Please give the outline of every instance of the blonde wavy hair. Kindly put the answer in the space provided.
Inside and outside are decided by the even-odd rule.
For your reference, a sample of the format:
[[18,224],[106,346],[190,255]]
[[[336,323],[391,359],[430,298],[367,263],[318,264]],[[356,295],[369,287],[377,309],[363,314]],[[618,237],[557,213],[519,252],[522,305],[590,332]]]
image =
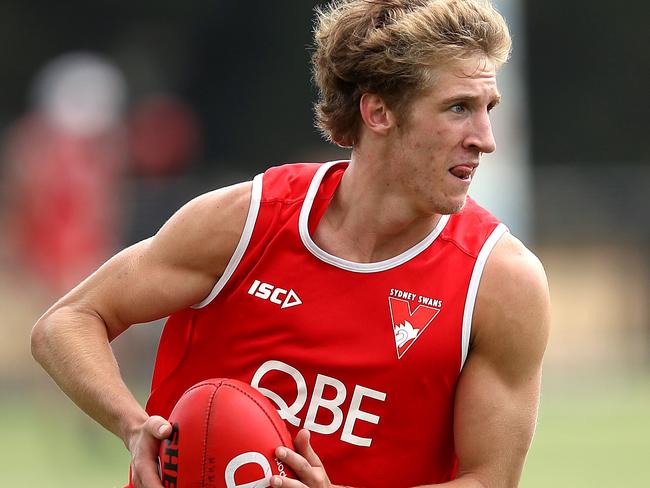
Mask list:
[[313,78],[319,91],[319,99],[315,105],[316,125],[327,139],[341,146],[349,147],[354,145],[360,124],[359,101],[364,92],[380,95],[399,118],[405,116],[412,101],[433,83],[436,68],[476,55],[484,55],[498,67],[507,61],[511,47],[510,35],[505,21],[488,0],[337,0],[322,8],[317,8],[312,59]]

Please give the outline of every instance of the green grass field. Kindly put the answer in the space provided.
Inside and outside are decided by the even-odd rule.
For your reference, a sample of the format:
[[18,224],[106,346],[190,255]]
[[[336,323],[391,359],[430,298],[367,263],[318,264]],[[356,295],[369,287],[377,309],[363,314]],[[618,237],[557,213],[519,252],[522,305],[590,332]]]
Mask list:
[[645,378],[620,384],[609,382],[600,386],[593,383],[548,389],[543,397],[536,434],[528,458],[521,485],[526,488],[557,487],[650,487],[650,378]]
[[[650,487],[650,381],[636,381],[618,385],[612,384],[601,387],[578,385],[548,388],[544,395],[537,432],[521,484],[523,488],[600,487]],[[59,397],[21,398],[0,398],[0,429],[2,436],[0,447],[0,465],[2,472],[2,486],[21,488],[121,488],[126,480],[128,468],[128,454],[120,442],[77,411],[73,405]]]

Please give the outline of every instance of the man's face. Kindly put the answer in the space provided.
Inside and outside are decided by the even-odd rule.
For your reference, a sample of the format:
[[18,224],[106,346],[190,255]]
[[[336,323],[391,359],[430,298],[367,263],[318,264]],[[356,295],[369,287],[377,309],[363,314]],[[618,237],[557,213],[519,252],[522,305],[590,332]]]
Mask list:
[[417,208],[425,212],[448,214],[460,211],[465,203],[468,189],[478,166],[481,153],[491,153],[496,149],[489,117],[490,110],[499,102],[500,96],[497,89],[496,70],[493,63],[480,55],[437,70],[433,87],[415,100],[394,135],[394,175],[406,188]]

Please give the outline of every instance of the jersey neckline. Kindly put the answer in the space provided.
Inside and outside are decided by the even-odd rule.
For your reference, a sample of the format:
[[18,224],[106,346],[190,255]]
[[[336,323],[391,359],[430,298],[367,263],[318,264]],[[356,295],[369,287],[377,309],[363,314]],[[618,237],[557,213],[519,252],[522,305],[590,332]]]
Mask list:
[[360,273],[371,273],[385,271],[396,267],[410,260],[428,248],[442,232],[449,220],[450,215],[442,215],[435,227],[425,238],[406,251],[386,260],[368,263],[361,263],[347,260],[331,254],[320,248],[312,239],[308,229],[309,218],[314,201],[324,177],[333,166],[349,162],[345,160],[338,160],[325,163],[318,169],[313,177],[301,208],[299,219],[299,233],[302,241],[306,248],[318,259],[333,266],[349,271]]

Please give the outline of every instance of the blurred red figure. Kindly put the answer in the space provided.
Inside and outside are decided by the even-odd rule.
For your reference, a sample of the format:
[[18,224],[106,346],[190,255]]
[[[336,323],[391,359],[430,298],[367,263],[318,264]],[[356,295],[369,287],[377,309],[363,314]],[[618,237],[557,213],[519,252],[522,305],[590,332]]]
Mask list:
[[125,95],[125,84],[119,71],[106,61],[93,54],[68,54],[51,62],[39,75],[36,82],[34,110],[16,123],[8,135],[6,156],[9,172],[8,233],[13,255],[51,291],[57,293],[68,289],[114,251],[118,234],[119,184],[126,155],[126,141],[120,115]]
[[184,169],[193,160],[197,153],[200,140],[200,125],[194,111],[183,101],[170,95],[158,94],[149,96],[138,102],[133,109],[129,119],[129,131],[131,163],[136,171],[145,177],[154,178],[175,175]]

